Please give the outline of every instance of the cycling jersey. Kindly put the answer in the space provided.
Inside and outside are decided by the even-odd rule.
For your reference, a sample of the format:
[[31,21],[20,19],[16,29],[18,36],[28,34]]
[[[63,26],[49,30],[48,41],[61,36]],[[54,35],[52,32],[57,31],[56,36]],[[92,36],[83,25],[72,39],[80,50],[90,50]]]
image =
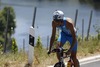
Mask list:
[[[72,35],[70,31],[66,26],[66,17],[63,18],[63,22],[64,24],[63,25],[56,27],[58,28],[67,35],[69,36],[73,36]],[[75,32],[76,32],[75,26],[74,28]]]
[[[66,24],[66,18],[64,18],[63,21],[64,24],[63,25],[56,27],[58,28],[62,31],[61,32],[59,35],[58,41],[62,43],[64,45],[66,41],[69,41],[72,46],[73,39],[72,35],[69,29],[67,29]],[[72,49],[72,51],[76,51],[77,49],[77,41]],[[74,29],[76,32],[75,28]]]

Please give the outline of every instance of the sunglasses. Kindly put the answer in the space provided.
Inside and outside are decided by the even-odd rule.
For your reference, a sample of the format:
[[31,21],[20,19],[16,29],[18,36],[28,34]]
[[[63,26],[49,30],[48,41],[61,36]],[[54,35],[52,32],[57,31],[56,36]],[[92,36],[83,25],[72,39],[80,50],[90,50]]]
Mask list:
[[62,20],[60,20],[54,19],[55,22],[62,22]]

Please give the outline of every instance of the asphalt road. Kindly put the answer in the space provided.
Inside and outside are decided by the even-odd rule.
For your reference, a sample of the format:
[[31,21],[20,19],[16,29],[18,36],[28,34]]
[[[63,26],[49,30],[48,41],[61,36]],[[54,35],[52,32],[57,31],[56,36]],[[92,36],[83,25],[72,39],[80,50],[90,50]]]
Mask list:
[[81,67],[100,67],[100,61],[96,61],[96,62],[89,63],[81,65]]

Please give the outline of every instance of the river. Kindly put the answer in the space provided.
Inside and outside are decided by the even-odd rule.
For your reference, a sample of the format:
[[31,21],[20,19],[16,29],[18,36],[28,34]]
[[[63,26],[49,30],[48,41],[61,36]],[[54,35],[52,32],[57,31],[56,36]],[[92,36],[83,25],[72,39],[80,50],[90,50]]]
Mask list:
[[52,17],[52,13],[57,9],[59,9],[63,11],[66,17],[69,17],[73,19],[74,22],[75,17],[76,9],[78,9],[78,15],[76,27],[78,28],[78,30],[77,34],[80,35],[81,35],[82,25],[82,19],[84,19],[85,29],[84,27],[85,31],[84,29],[84,36],[85,34],[86,36],[88,27],[90,15],[91,10],[93,10],[92,24],[91,25],[90,35],[95,35],[96,33],[93,27],[93,25],[98,24],[100,25],[100,10],[96,10],[92,5],[88,4],[80,3],[79,0],[64,0],[60,1],[54,0],[56,1],[51,0],[47,1],[48,0],[1,0],[1,9],[6,6],[12,6],[14,8],[16,16],[16,22],[17,22],[16,24],[17,26],[15,30],[15,34],[12,36],[15,37],[18,45],[19,49],[22,48],[23,48],[23,38],[25,41],[25,48],[28,49],[28,45],[29,37],[28,39],[29,33],[29,29],[32,24],[33,17],[34,7],[37,6],[37,11],[35,25],[35,32],[36,30],[35,35],[36,39],[35,40],[36,42],[37,37],[40,36],[43,44],[45,47],[47,44],[47,36],[49,36],[50,38],[52,28],[51,27]]

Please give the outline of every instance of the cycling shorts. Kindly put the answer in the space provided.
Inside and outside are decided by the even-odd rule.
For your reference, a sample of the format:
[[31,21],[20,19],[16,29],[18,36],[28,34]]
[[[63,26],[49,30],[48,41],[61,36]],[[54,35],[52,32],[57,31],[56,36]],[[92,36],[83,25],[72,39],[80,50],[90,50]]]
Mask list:
[[[58,38],[58,42],[61,42],[63,45],[62,46],[67,42],[65,41],[69,41],[70,45],[72,45],[73,37],[66,34],[67,33],[61,32]],[[73,46],[72,51],[77,51],[77,47],[78,43],[77,42],[74,44],[74,48]]]

